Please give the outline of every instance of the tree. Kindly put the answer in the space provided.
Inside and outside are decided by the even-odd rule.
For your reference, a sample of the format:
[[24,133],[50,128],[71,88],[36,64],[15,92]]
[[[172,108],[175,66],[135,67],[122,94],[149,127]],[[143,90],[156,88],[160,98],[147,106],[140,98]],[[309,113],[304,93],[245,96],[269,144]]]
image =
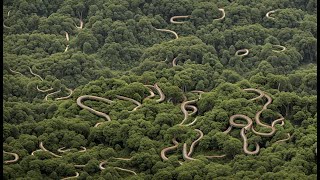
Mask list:
[[230,157],[234,157],[237,153],[238,155],[241,151],[242,153],[242,144],[240,140],[234,138],[230,138],[230,139],[224,142],[223,145],[223,152],[224,152]]

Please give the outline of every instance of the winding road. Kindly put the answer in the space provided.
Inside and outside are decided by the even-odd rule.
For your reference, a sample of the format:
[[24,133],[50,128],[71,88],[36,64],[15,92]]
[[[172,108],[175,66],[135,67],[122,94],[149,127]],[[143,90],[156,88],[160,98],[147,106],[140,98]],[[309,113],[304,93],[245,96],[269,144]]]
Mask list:
[[75,178],[79,177],[79,173],[77,171],[75,176],[73,176],[60,179],[62,180],[66,180]]
[[138,106],[136,107],[132,110],[132,112],[137,110],[138,108],[142,106],[143,105],[139,102],[131,98],[126,97],[124,96],[116,95],[116,96],[118,99],[127,100],[132,102]]
[[40,89],[37,84],[37,87],[36,87],[39,92],[45,93],[50,91],[54,89],[54,88],[51,87],[51,88],[44,90]]
[[[175,19],[185,18],[189,18],[192,16],[190,15],[186,15],[184,16],[174,16],[170,18],[170,23],[177,24],[182,24],[187,22],[183,22],[175,21]],[[223,20],[225,17],[225,10],[222,8],[217,9],[222,13],[222,17],[215,19],[214,20],[214,21],[219,20]]]
[[190,126],[194,124],[197,120],[197,116],[191,123],[184,125],[186,126]]
[[81,26],[77,26],[75,23],[76,28],[78,29],[82,29],[84,24],[82,18],[82,11],[80,15],[79,13],[80,19],[79,17],[80,25]]
[[19,157],[17,153],[7,152],[3,150],[3,153],[6,154],[12,155],[15,157],[13,158],[15,159],[11,160],[4,161],[5,164],[14,163],[18,161],[19,159]]
[[[131,173],[135,175],[137,175],[136,172],[135,172],[131,170],[118,167],[112,167],[115,169]],[[108,161],[102,161],[99,165],[99,169],[102,170],[106,169],[103,167],[106,163],[107,164]],[[125,161],[131,160],[131,158],[129,159],[119,158],[115,158],[113,159],[122,160],[127,160]]]
[[158,30],[156,31],[167,32],[171,33],[175,35],[175,39],[178,39],[178,34],[174,31],[166,29],[155,29]]
[[177,60],[178,60],[176,56],[172,61],[172,66],[174,66],[172,67],[177,66]]
[[39,146],[41,149],[41,150],[49,153],[55,157],[61,158],[62,156],[56,154],[48,150],[43,146],[43,142],[40,142]]
[[69,43],[69,36],[68,32],[65,32],[66,39]]
[[9,69],[12,73],[17,74],[24,76],[23,74],[17,71],[15,71],[9,68]]
[[258,143],[255,143],[256,148],[255,149],[254,151],[249,151],[248,149],[248,145],[247,138],[245,134],[246,128],[248,128],[248,124],[247,126],[241,129],[240,134],[242,138],[244,143],[243,145],[243,149],[246,154],[255,155],[253,154],[258,154],[260,149],[260,147]]
[[276,141],[275,143],[285,142],[286,141],[290,140],[291,137],[289,133],[287,133],[287,135],[288,137],[284,139]]
[[193,111],[187,115],[190,116],[191,116],[197,113],[197,109],[198,110],[196,106],[192,105],[185,105],[185,109],[189,109]]
[[67,51],[69,47],[69,45],[67,45],[64,52],[68,52]]
[[34,154],[35,152],[44,151],[42,149],[39,149],[34,151],[30,154],[33,156],[36,154]]
[[[223,133],[227,134],[231,131],[232,127],[242,128],[240,132],[240,134],[242,138],[244,143],[243,145],[243,149],[246,154],[251,154],[251,155],[259,153],[260,147],[258,143],[255,144],[256,148],[254,151],[250,151],[247,149],[248,145],[246,134],[246,131],[250,131],[251,129],[254,134],[266,137],[269,137],[273,135],[276,131],[275,126],[276,124],[281,122],[281,126],[285,125],[284,124],[284,118],[280,113],[280,118],[277,119],[272,122],[271,126],[266,124],[263,124],[260,120],[260,116],[263,111],[267,109],[268,105],[272,104],[272,98],[264,92],[258,89],[252,88],[248,88],[242,90],[249,92],[254,92],[260,95],[259,96],[251,99],[249,100],[253,101],[265,97],[267,100],[262,109],[255,114],[255,120],[256,124],[261,126],[266,127],[271,129],[271,132],[267,133],[264,133],[258,132],[254,129],[252,119],[247,116],[239,114],[234,115],[230,117],[229,122],[230,125],[227,130],[226,129]],[[235,123],[234,119],[245,119],[247,122],[247,124],[243,124]],[[288,140],[289,139],[283,139],[276,142],[280,142]],[[288,135],[290,139],[290,134],[288,134]]]
[[[67,42],[69,42],[69,36],[68,32],[65,32]],[[68,52],[67,51],[69,47],[69,44],[67,44],[67,45],[64,52]]]
[[[37,77],[42,81],[43,81],[43,78],[39,75],[33,72],[31,68],[29,67],[28,67],[31,74]],[[53,88],[52,87],[48,89],[44,90],[40,89],[37,84],[37,89],[38,91],[43,93],[46,92],[53,90]],[[53,94],[52,93],[48,94],[47,95],[45,98],[46,102],[47,101],[47,97],[51,95],[58,93],[59,92],[53,92]]]
[[199,96],[198,100],[199,99],[201,99],[201,95],[206,92],[199,90],[194,90],[190,92],[195,93],[197,93]]
[[31,68],[29,67],[28,67],[31,74],[37,77],[42,81],[43,81],[43,78],[39,75],[33,72]]
[[187,144],[185,143],[183,144],[183,148],[182,155],[183,153],[183,158],[185,161],[190,160],[198,160],[193,158],[192,158],[188,156],[187,151]]
[[273,10],[271,11],[270,11],[266,13],[266,17],[269,19],[276,19],[274,17],[270,17],[270,14],[274,13],[278,10]]
[[57,90],[57,91],[47,94],[44,99],[46,101],[48,101],[48,97],[59,93],[60,91],[61,93],[61,89]]
[[[9,27],[4,24],[4,19],[3,21],[3,27],[6,28],[11,28]],[[7,14],[8,18],[10,14],[10,12],[12,10],[9,10]]]
[[[266,97],[268,101],[267,102],[263,107],[262,110],[258,111],[255,116],[255,120],[258,125],[272,129],[271,130],[271,132],[267,133],[263,133],[257,132],[254,128],[253,126],[252,129],[252,130],[255,134],[266,137],[271,137],[276,131],[275,127],[274,126],[266,125],[268,124],[263,124],[260,120],[260,116],[263,111],[266,110],[268,105],[271,104],[272,100],[272,98],[268,95],[264,93],[263,92],[264,96],[265,97]],[[283,116],[282,118],[279,118],[284,120]]]
[[69,93],[69,95],[67,96],[56,98],[54,99],[57,100],[63,100],[68,99],[72,96],[73,92],[73,90],[68,88],[66,88]]
[[186,101],[182,102],[180,108],[184,115],[184,119],[182,121],[179,125],[183,125],[183,124],[187,119],[189,114],[188,113],[185,107],[187,105],[195,103],[197,100],[189,100],[191,101]]
[[173,138],[172,141],[174,144],[174,146],[169,147],[162,149],[161,153],[160,154],[161,157],[164,161],[169,159],[166,157],[166,153],[173,150],[177,149],[177,148],[179,144],[176,140],[177,139]]
[[223,8],[219,8],[218,10],[222,12],[222,17],[215,19],[213,20],[223,20],[225,17],[225,12]]
[[160,96],[160,99],[159,99],[155,101],[159,103],[164,101],[165,100],[165,96],[161,89],[160,88],[157,84],[157,82],[154,86],[154,87],[157,91]]
[[281,45],[273,45],[274,47],[281,48],[281,50],[271,50],[274,52],[281,52],[286,50],[286,47],[285,47]]
[[253,133],[254,133],[261,136],[268,137],[273,136],[276,131],[275,127],[274,127],[276,123],[280,122],[283,124],[281,124],[283,127],[284,123],[284,119],[280,113],[280,115],[281,117],[273,122],[271,126],[266,124],[264,124],[260,121],[260,117],[262,112],[268,108],[266,107],[272,103],[272,98],[268,95],[262,91],[258,89],[252,88],[246,88],[248,89],[244,89],[244,91],[255,92],[259,94],[259,96],[255,98],[249,100],[254,100],[264,98],[262,97],[266,97],[267,99],[267,101],[263,107],[262,110],[258,111],[255,116],[255,120],[258,125],[272,129],[271,130],[271,132],[267,133],[263,133],[257,132],[252,126],[252,129]]
[[78,97],[76,103],[77,101],[77,105],[84,109],[85,109],[94,114],[98,116],[103,117],[106,119],[108,120],[106,121],[111,121],[111,120],[110,116],[106,114],[95,110],[83,104],[82,105],[82,101],[87,100],[91,100],[100,101],[111,104],[112,103],[114,102],[108,99],[96,96],[87,95],[83,95],[83,96]]
[[192,154],[194,150],[195,145],[203,138],[203,132],[201,130],[197,129],[194,130],[197,131],[199,134],[198,140],[197,138],[195,141],[193,141],[190,147],[189,151],[187,155],[190,157]]
[[[235,55],[240,57],[247,56],[249,54],[249,50],[247,49],[243,49],[236,51]],[[240,54],[239,56],[239,53],[243,53],[245,54]]]
[[155,97],[155,93],[152,91],[153,90],[149,88],[154,88],[154,86],[150,85],[144,85],[148,90],[150,94],[150,95],[145,98],[145,99],[149,99]]
[[[245,136],[246,131],[249,131],[252,127],[253,123],[252,119],[245,115],[239,114],[237,114],[230,117],[229,122],[232,127],[242,128],[240,132],[240,134],[243,140],[243,149],[246,154],[250,154],[251,155],[259,153],[260,147],[258,143],[256,143],[256,147],[255,151],[249,151],[248,148],[248,144],[246,134]],[[243,119],[247,121],[247,124],[239,124],[234,122],[235,119]],[[230,130],[226,131],[229,132],[230,132],[231,129],[230,127]]]
[[179,22],[174,20],[177,19],[184,18],[188,18],[192,17],[189,15],[185,15],[187,16],[174,16],[170,18],[170,22],[174,24],[182,24],[187,22]]
[[[60,148],[56,151],[63,153],[71,151],[73,149],[68,149],[64,150],[62,150],[66,148],[64,147]],[[87,149],[83,146],[79,147],[83,150],[78,151],[81,152],[85,152],[86,150]]]
[[263,98],[264,96],[264,92],[258,89],[252,88],[247,88],[242,90],[250,92],[255,92],[259,94],[259,96],[255,98],[249,99],[252,101]]

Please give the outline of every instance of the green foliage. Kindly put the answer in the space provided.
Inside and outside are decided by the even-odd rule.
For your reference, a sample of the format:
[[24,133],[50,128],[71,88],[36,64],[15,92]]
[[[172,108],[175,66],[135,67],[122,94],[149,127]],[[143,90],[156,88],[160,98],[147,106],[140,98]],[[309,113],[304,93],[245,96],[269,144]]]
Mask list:
[[[3,8],[3,150],[19,154],[18,162],[3,164],[3,179],[60,179],[80,173],[79,179],[222,179],[316,179],[317,171],[316,157],[317,133],[317,35],[316,0],[240,0],[236,1],[218,0],[202,0],[198,1],[184,0],[88,0],[44,0],[19,0],[15,1],[4,1]],[[260,146],[259,155],[244,155],[240,128],[233,127],[229,134],[223,133],[229,126],[230,115],[241,114],[251,117],[256,131],[270,133],[270,128],[259,126],[255,120],[256,113],[264,107],[268,99],[250,100],[260,95],[252,92],[245,92],[244,88],[257,88],[272,97],[272,102],[260,115],[261,122],[269,125],[277,118],[284,116],[284,125],[275,124],[276,132],[272,137],[262,137],[246,131],[250,151],[257,142]],[[114,101],[110,104],[87,99],[82,104],[111,116],[111,122],[77,105],[77,99],[83,95],[99,96]],[[188,126],[179,125],[184,118],[181,102],[195,100],[191,105],[197,108],[197,112],[187,118],[184,124],[194,123]],[[183,144],[187,143],[187,151],[199,135],[195,129],[201,130],[204,136],[196,145],[191,156],[194,160],[183,160]],[[176,149],[166,152],[167,162],[160,157],[161,149],[174,146],[173,137],[179,144]],[[155,88],[143,86],[157,84],[166,97],[159,103],[160,95]],[[33,152],[39,149],[40,141],[48,151],[63,157],[59,159],[48,152]],[[134,102],[118,99],[116,95],[128,97],[142,104],[138,109]],[[172,24],[169,19],[174,16],[189,16],[178,20],[182,24]],[[236,52],[242,49],[250,50],[247,56],[236,56]],[[167,29],[176,32],[179,38],[168,32],[160,32],[155,29]],[[4,162],[13,159],[12,155],[3,153]],[[106,160],[105,170],[99,170],[99,163]],[[131,169],[138,175],[122,171],[117,168]],[[69,98],[59,100],[55,98],[69,96],[68,88],[73,91]],[[292,136],[287,141],[274,143],[286,138],[288,133]],[[277,10],[269,16],[274,18],[266,18],[266,12]],[[215,155],[227,155],[222,158],[206,158]],[[154,97],[145,98],[151,95],[149,89],[156,93]],[[200,96],[192,90],[205,91]],[[63,147],[71,151],[58,152]],[[221,20],[222,14],[221,7],[225,12],[225,17]],[[237,119],[236,123],[247,123],[243,120]],[[277,45],[286,47],[283,52]],[[191,106],[186,111],[193,114]],[[177,66],[172,67],[175,57]],[[45,99],[48,94],[59,91]],[[77,27],[83,21],[82,29]],[[73,165],[86,165],[79,168]],[[31,73],[29,68],[40,77]],[[66,31],[70,37],[67,41]]]

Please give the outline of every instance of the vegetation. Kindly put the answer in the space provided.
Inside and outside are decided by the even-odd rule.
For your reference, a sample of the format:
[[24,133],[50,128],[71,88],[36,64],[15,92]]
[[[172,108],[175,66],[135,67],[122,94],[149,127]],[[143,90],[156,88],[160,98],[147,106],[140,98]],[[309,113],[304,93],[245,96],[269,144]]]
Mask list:
[[[317,70],[317,33],[317,0],[262,0],[241,0],[237,1],[217,0],[107,0],[57,0],[45,1],[5,0],[3,7],[3,24],[4,28],[3,43],[3,179],[61,179],[71,177],[82,179],[176,179],[181,180],[198,179],[317,179]],[[173,21],[173,16],[186,16]]]

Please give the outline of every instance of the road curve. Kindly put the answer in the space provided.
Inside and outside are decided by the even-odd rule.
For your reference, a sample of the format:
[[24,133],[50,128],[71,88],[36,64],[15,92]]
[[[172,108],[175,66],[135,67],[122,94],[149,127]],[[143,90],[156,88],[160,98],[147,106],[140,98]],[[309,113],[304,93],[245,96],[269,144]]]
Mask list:
[[155,29],[158,30],[156,31],[167,32],[171,33],[175,35],[175,39],[178,39],[178,34],[174,31],[166,29]]
[[168,160],[167,156],[166,158],[166,153],[169,151],[171,151],[175,149],[177,149],[177,148],[179,144],[176,140],[177,139],[173,138],[172,141],[174,144],[174,146],[169,147],[162,149],[160,154],[162,159],[165,161],[166,160]]
[[184,115],[184,119],[182,121],[179,125],[183,125],[183,123],[187,120],[188,116],[188,113],[186,109],[185,110],[185,106],[196,102],[198,100],[189,100],[191,101],[186,101],[182,102],[180,108]]
[[100,101],[111,104],[112,103],[114,102],[108,99],[96,96],[86,95],[84,95],[77,98],[77,105],[84,109],[85,109],[94,114],[98,116],[103,117],[107,119],[107,121],[111,121],[111,120],[110,116],[106,114],[95,110],[83,104],[82,105],[82,101],[87,100],[91,100]]
[[199,94],[199,98],[197,99],[201,99],[201,95],[206,92],[199,90],[194,90],[190,92]]
[[[234,127],[241,128],[245,128],[246,130],[250,130],[251,126],[252,128],[253,123],[252,119],[249,117],[245,115],[239,114],[234,114],[236,115],[232,115],[229,120],[230,125]],[[239,124],[234,122],[235,119],[243,119],[247,121],[247,124]]]
[[174,24],[182,24],[187,22],[179,22],[174,20],[177,19],[184,18],[188,18],[192,17],[189,15],[185,15],[187,16],[174,16],[170,18],[170,22]]
[[79,177],[79,173],[77,171],[75,176],[73,176],[60,179],[63,180],[71,179]]
[[196,160],[196,159],[189,157],[187,153],[187,145],[185,142],[183,145],[183,159],[187,161],[188,160]]
[[3,162],[6,164],[17,162],[19,159],[19,157],[17,153],[7,152],[3,150],[3,153],[6,154],[13,155],[14,157],[14,159],[12,160],[8,160]]
[[172,65],[173,67],[178,65],[176,64],[178,59],[177,58],[176,56],[172,61]]
[[185,125],[186,126],[190,126],[194,124],[197,120],[197,117],[194,119],[195,120],[190,123]]
[[281,52],[286,50],[286,47],[279,45],[272,45],[275,47],[281,48],[281,50],[271,50],[274,52]]
[[[135,172],[131,170],[118,167],[114,167],[112,168],[127,172],[132,173],[135,175],[137,175],[136,172]],[[102,170],[106,169],[102,166],[104,165],[109,161],[102,161],[99,165],[99,169]]]
[[82,18],[82,11],[80,15],[79,13],[80,19],[79,17],[80,25],[81,26],[77,26],[75,23],[76,28],[78,29],[82,29],[84,24]]
[[48,97],[58,93],[61,92],[61,89],[57,90],[57,91],[47,94],[44,99],[46,101],[48,101]]
[[215,19],[213,20],[223,20],[225,17],[225,12],[223,8],[221,8],[217,9],[221,12],[222,12],[222,17]]
[[197,111],[198,110],[196,106],[192,105],[187,105],[186,104],[185,109],[190,109],[193,111],[187,115],[190,116],[194,115]]
[[65,32],[67,42],[68,41],[69,43],[69,36],[68,32]]
[[[259,121],[258,122],[256,118],[257,125],[258,124],[260,125],[271,129],[271,132],[266,133],[258,132],[253,128],[255,127],[252,127],[252,132],[256,134],[257,135],[263,136],[266,137],[271,137],[276,131],[275,127],[267,125],[264,124]],[[260,110],[258,113],[261,112]]]
[[[61,147],[63,148],[60,148],[56,151],[63,153],[71,151],[73,149],[65,149],[65,147]],[[85,152],[86,150],[86,148],[82,146],[79,148],[83,149],[78,152]],[[63,150],[64,149],[66,150]]]
[[156,102],[160,102],[159,103],[165,100],[165,96],[161,89],[160,88],[157,84],[157,82],[154,86],[160,96],[160,99],[156,100]]
[[44,151],[42,149],[40,149],[33,151],[31,154],[33,157],[35,152]]
[[287,133],[288,138],[287,138],[280,140],[276,141],[275,143],[283,142],[288,141],[291,137],[289,133]]
[[80,26],[76,26],[78,25],[75,26],[79,29],[82,29],[83,28],[83,24],[84,24],[82,19],[80,19]]
[[31,74],[37,77],[42,81],[43,81],[43,78],[39,75],[33,72],[31,68],[29,67],[28,67]]
[[263,92],[264,96],[267,98],[267,102],[266,103],[263,107],[262,110],[258,111],[255,116],[255,120],[258,125],[272,129],[271,130],[271,132],[267,133],[263,133],[257,132],[252,126],[252,131],[256,134],[261,136],[268,137],[272,136],[275,133],[276,129],[275,130],[274,125],[272,126],[265,124],[263,124],[260,120],[260,116],[263,111],[267,109],[267,106],[271,104],[272,100],[272,98],[270,96]]
[[118,99],[127,100],[132,102],[138,106],[136,107],[132,110],[132,112],[137,110],[138,108],[142,106],[143,105],[139,102],[131,98],[126,97],[124,96],[116,95],[116,96]]
[[62,150],[66,148],[65,147],[61,147],[63,148],[59,148],[57,151],[61,153],[65,153],[66,152],[71,151],[71,149]]
[[232,129],[232,126],[228,125],[230,126],[224,131],[223,132],[224,134],[228,134]]
[[273,10],[271,11],[270,11],[266,13],[266,17],[270,19],[276,19],[272,17],[270,17],[270,13],[271,14],[276,12],[276,10]]
[[68,88],[65,88],[68,90],[69,94],[70,95],[62,97],[56,98],[54,99],[56,100],[63,100],[68,99],[72,96],[73,92],[73,90]]
[[284,119],[285,121],[284,117],[280,117],[280,118],[273,121],[271,126],[273,127],[279,122],[281,122],[281,126],[285,125],[284,124]]
[[[240,134],[243,140],[243,149],[246,154],[250,154],[251,155],[259,153],[260,147],[258,143],[256,143],[256,147],[255,151],[250,151],[246,148],[248,148],[248,144],[246,134],[245,136],[245,131],[249,131],[252,127],[253,130],[253,123],[251,119],[247,116],[239,114],[238,114],[231,116],[229,120],[230,125],[229,128],[223,133],[227,133],[230,132],[231,128],[230,128],[231,126],[241,128]],[[235,118],[236,120],[237,118],[244,119],[248,122],[245,126],[245,124],[239,124],[234,122]]]
[[[4,24],[4,19],[3,21],[3,27],[6,28],[11,28],[9,27]],[[9,10],[7,14],[8,18],[10,14],[10,12],[12,10]]]
[[[247,49],[242,49],[237,51],[236,51],[235,55],[238,56],[242,57],[248,55],[249,54],[249,50]],[[244,52],[244,54],[239,55],[239,53],[241,53]]]
[[15,71],[10,68],[9,69],[12,73],[17,74],[24,76],[23,74],[17,71]]
[[69,47],[69,45],[67,45],[64,52],[68,52],[67,51]]
[[255,143],[256,147],[257,148],[253,151],[250,151],[246,148],[248,148],[247,136],[246,138],[245,132],[245,128],[242,128],[240,132],[240,134],[242,138],[244,143],[243,145],[243,149],[246,154],[248,154],[253,155],[259,153],[260,147],[258,143]]
[[6,26],[3,21],[3,27],[6,28],[10,29],[11,27]]
[[44,90],[40,89],[37,84],[37,87],[36,87],[38,91],[44,93],[52,90],[55,89],[51,87],[51,88]]
[[250,99],[252,101],[263,98],[265,94],[264,93],[264,92],[258,89],[252,88],[245,88],[247,89],[242,89],[245,91],[258,93],[259,95],[260,96]]
[[[150,98],[153,98],[155,96],[155,93],[152,90],[151,88],[154,88],[154,86],[151,85],[144,85],[148,90],[150,94],[150,95],[145,98],[145,99],[150,99]],[[151,88],[150,87],[151,87]]]
[[192,154],[194,150],[195,145],[203,138],[203,132],[201,130],[197,129],[194,130],[197,131],[199,134],[198,140],[197,138],[195,141],[193,141],[190,147],[189,151],[187,155],[190,157]]
[[87,150],[86,147],[82,146],[79,147],[83,150],[78,151],[81,152],[85,152]]
[[49,153],[55,157],[61,158],[63,156],[60,156],[48,150],[43,146],[43,142],[40,142],[39,147],[42,148],[40,149]]

